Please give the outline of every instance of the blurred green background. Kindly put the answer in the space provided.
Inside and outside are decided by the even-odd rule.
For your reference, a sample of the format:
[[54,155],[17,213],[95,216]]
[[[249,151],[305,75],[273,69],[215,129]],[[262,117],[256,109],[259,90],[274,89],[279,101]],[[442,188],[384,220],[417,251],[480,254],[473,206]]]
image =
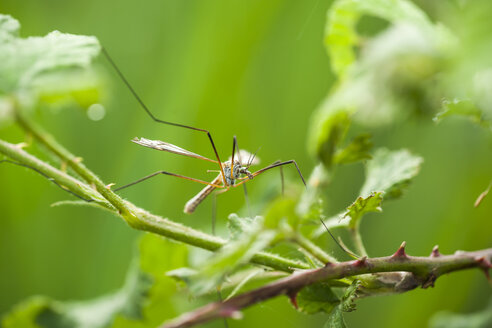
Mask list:
[[[331,2],[318,0],[292,1],[199,1],[65,1],[1,0],[0,12],[12,15],[22,23],[22,36],[43,35],[55,29],[64,32],[97,36],[153,112],[161,118],[210,130],[223,159],[229,155],[233,135],[237,135],[240,147],[253,151],[261,146],[259,156],[265,165],[278,159],[296,159],[306,177],[316,163],[306,152],[306,139],[311,114],[328,92],[334,79],[322,41],[327,9]],[[4,165],[0,169],[0,313],[5,313],[15,304],[31,295],[42,294],[61,300],[89,299],[121,287],[139,234],[111,215],[96,209],[76,207],[49,207],[52,203],[70,197],[41,177],[25,169]],[[383,204],[384,212],[364,220],[361,231],[371,256],[388,255],[405,239],[411,255],[427,255],[437,243],[443,253],[492,247],[492,200],[487,197],[479,208],[473,208],[474,200],[487,186],[492,176],[492,146],[490,133],[466,120],[452,119],[437,125],[426,119],[414,119],[373,131],[375,144],[393,149],[407,148],[425,158],[422,171],[401,200]],[[197,160],[149,150],[129,142],[135,136],[165,140],[209,157],[213,154],[206,137],[196,132],[156,124],[146,115],[104,59],[100,58],[97,65],[104,71],[108,85],[107,115],[101,122],[90,121],[83,110],[67,110],[38,113],[37,120],[105,181],[121,185],[158,170],[165,170],[208,180],[213,176],[205,170],[214,168]],[[344,316],[350,327],[424,327],[434,312],[441,310],[467,312],[483,308],[491,295],[491,289],[481,272],[474,270],[441,277],[434,289],[413,291],[406,294],[367,299],[358,302],[358,310]],[[210,232],[211,200],[206,200],[191,217],[182,214],[183,204],[202,187],[193,183],[167,177],[159,177],[123,192],[129,200],[153,212]],[[477,36],[466,41],[470,51],[492,47],[492,36],[484,46],[492,26],[490,5],[485,1],[448,1],[418,4],[435,20],[443,21],[460,37]],[[230,323],[231,327],[271,326],[296,327],[320,327],[327,316],[303,316],[292,309],[285,297],[245,310],[245,320]],[[330,211],[334,213],[351,203],[356,197],[363,179],[363,166],[359,164],[340,168],[329,189]],[[218,223],[223,226],[228,213],[239,211],[245,202],[242,191],[237,189],[220,196],[218,202]],[[248,184],[253,199],[278,180],[278,174],[270,172]],[[14,143],[24,141],[24,136],[18,128],[11,126],[0,131],[0,138]],[[361,24],[361,32],[370,34],[382,27],[380,22],[368,20]],[[295,173],[289,169],[290,178],[295,182]],[[218,321],[209,327],[223,327]],[[190,301],[189,308],[197,306]]]

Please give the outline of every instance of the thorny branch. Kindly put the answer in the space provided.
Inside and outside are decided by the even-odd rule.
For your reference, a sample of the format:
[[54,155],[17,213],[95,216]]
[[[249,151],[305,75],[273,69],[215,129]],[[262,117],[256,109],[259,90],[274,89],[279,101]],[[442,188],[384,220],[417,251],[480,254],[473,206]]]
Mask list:
[[329,263],[323,268],[301,271],[259,288],[221,302],[211,303],[192,312],[183,315],[173,321],[164,324],[161,328],[182,328],[189,327],[223,317],[241,318],[240,310],[265,300],[281,295],[288,295],[295,306],[295,296],[302,288],[317,282],[333,279],[338,279],[372,273],[370,280],[363,279],[359,297],[372,295],[371,288],[377,285],[380,287],[384,284],[387,291],[391,290],[394,294],[411,290],[419,286],[423,288],[431,287],[439,276],[450,272],[472,268],[481,268],[488,275],[488,271],[492,266],[490,262],[492,258],[492,248],[474,252],[457,252],[453,255],[440,255],[436,246],[429,257],[418,257],[405,255],[404,244],[391,256],[368,259],[364,257],[358,260],[336,263]]
[[[492,249],[473,252],[458,252],[453,255],[441,256],[436,247],[429,258],[408,256],[404,252],[404,243],[393,256],[367,259],[366,257],[353,261],[339,263],[303,236],[299,236],[297,243],[327,265],[325,267],[311,270],[305,263],[288,259],[266,252],[258,252],[250,262],[277,270],[294,274],[257,289],[221,302],[215,302],[193,312],[184,315],[174,321],[164,325],[165,328],[186,327],[224,317],[238,317],[241,309],[279,295],[288,295],[294,303],[296,293],[304,287],[317,282],[351,277],[362,280],[362,286],[358,293],[359,297],[375,295],[375,294],[404,292],[420,286],[426,288],[433,285],[435,280],[444,273],[471,268],[481,268],[488,275],[488,270],[491,266]],[[17,112],[17,121],[25,130],[77,173],[85,182],[81,181],[27,153],[19,146],[0,140],[0,152],[13,160],[16,164],[28,167],[48,178],[58,186],[84,199],[90,199],[95,204],[105,208],[120,217],[133,228],[158,234],[177,241],[212,251],[216,251],[226,244],[226,240],[201,232],[150,213],[121,198],[108,187],[91,171],[82,164],[80,159],[73,155],[41,128]]]

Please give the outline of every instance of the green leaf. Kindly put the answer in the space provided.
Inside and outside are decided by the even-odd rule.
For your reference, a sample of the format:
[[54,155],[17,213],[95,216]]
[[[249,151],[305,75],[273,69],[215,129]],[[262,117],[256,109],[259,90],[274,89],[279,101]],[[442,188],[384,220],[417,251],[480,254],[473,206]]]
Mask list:
[[230,232],[230,238],[229,242],[198,267],[192,268],[181,268],[167,272],[166,275],[185,282],[188,286],[191,293],[195,295],[201,295],[209,292],[216,288],[222,281],[225,276],[233,273],[241,266],[249,262],[255,253],[267,247],[276,235],[273,230],[263,230],[263,221],[259,216],[254,219],[248,218],[240,218],[235,214],[231,214],[228,218],[228,228]]
[[334,72],[341,77],[345,76],[350,67],[356,61],[355,48],[358,44],[359,38],[356,31],[357,24],[362,15],[370,15],[385,19],[391,22],[409,22],[418,26],[425,27],[430,27],[431,23],[422,10],[415,6],[412,2],[404,0],[367,0],[363,1],[351,0],[337,0],[330,8],[328,12],[328,18],[325,30],[325,44],[331,59],[332,67]]
[[297,295],[296,298],[299,311],[309,314],[314,314],[319,312],[323,312],[330,313],[341,302],[338,298],[333,292],[330,287],[327,283],[319,282],[321,283],[316,283],[303,288]]
[[198,275],[198,271],[194,269],[186,267],[182,267],[166,272],[166,275],[175,279],[183,282],[188,285],[193,284],[192,279]]
[[109,327],[142,327],[143,322],[155,327],[165,319],[176,315],[172,308],[170,297],[174,289],[174,282],[163,274],[172,265],[182,265],[183,257],[186,257],[186,248],[182,245],[172,243],[154,235],[147,234],[142,237],[139,247],[140,251],[140,257],[135,259],[128,273],[124,286],[117,291],[90,301],[72,302],[62,302],[39,296],[33,297],[20,304],[4,317],[2,323],[4,327],[48,327],[52,328],[65,327],[88,328]]
[[300,222],[300,217],[296,213],[296,208],[298,200],[296,197],[285,196],[276,199],[267,209],[263,225],[268,229],[277,229],[282,226],[285,227],[285,223],[292,228],[296,227]]
[[350,125],[351,121],[350,117],[352,112],[350,108],[332,106],[332,103],[327,100],[313,116],[310,132],[312,131],[309,140],[309,147],[312,154],[328,168],[332,167],[335,153],[338,147],[343,141]]
[[166,274],[181,279],[187,283],[192,294],[200,295],[211,291],[219,285],[225,276],[232,273],[241,266],[249,262],[256,252],[260,251],[269,245],[275,236],[275,232],[271,230],[263,230],[262,225],[258,222],[254,222],[250,219],[239,218],[236,214],[229,216],[229,226],[231,233],[232,239],[218,251],[212,255],[210,259],[203,263],[197,268],[183,268],[169,272]]
[[140,305],[142,308],[142,314],[141,319],[137,319],[123,315],[120,313],[116,315],[112,327],[115,328],[132,328],[157,327],[165,320],[173,318],[180,313],[175,309],[175,303],[172,297],[177,292],[177,285],[173,279],[164,274],[169,270],[187,265],[188,249],[186,245],[177,243],[153,234],[147,233],[141,239],[139,244],[140,256],[140,271],[148,275],[152,278],[153,283]]
[[459,99],[455,99],[452,101],[444,100],[442,104],[443,110],[434,116],[434,121],[438,123],[442,121],[442,119],[452,116],[461,116],[469,118],[472,121],[485,127],[491,128],[490,121],[484,119],[484,115],[483,111],[476,106],[471,100]]
[[325,323],[324,328],[345,328],[347,327],[345,321],[343,317],[343,314],[341,309],[340,306],[336,306],[334,310],[329,314],[328,321]]
[[380,206],[383,199],[383,192],[374,192],[365,198],[361,196],[357,198],[355,202],[350,205],[342,216],[342,218],[349,217],[349,222],[348,224],[350,228],[355,228],[359,223],[364,214],[371,212],[381,212],[382,210]]
[[228,216],[227,227],[229,231],[230,236],[230,240],[236,240],[240,238],[244,233],[248,234],[257,229],[260,223],[261,219],[260,217],[256,217],[253,219],[248,217],[240,218],[237,214],[233,213]]
[[20,26],[19,22],[8,15],[4,15],[0,14],[0,42],[11,39],[18,36],[19,32]]
[[370,139],[372,137],[368,134],[364,134],[356,137],[344,148],[336,151],[334,161],[337,164],[345,164],[352,163],[373,158],[369,153],[373,146],[373,145]]
[[20,25],[18,21],[7,15],[0,15],[0,74],[0,95],[15,95],[26,104],[33,104],[33,98],[39,96],[47,103],[66,103],[68,99],[74,100],[83,106],[87,106],[99,100],[101,96],[100,92],[101,82],[98,74],[90,70],[91,61],[99,54],[100,48],[99,42],[95,37],[69,34],[54,31],[43,37],[18,38]]
[[341,300],[341,304],[340,305],[343,312],[351,312],[355,310],[355,301],[357,297],[357,291],[361,284],[359,280],[354,280],[350,286],[346,289],[344,294]]
[[341,298],[340,302],[333,310],[330,314],[327,322],[325,323],[324,328],[345,328],[346,324],[343,316],[343,312],[350,312],[355,310],[355,300],[357,296],[356,293],[360,285],[360,281],[356,280],[346,289],[343,297]]
[[39,328],[39,326],[36,322],[36,318],[42,313],[46,311],[53,306],[53,301],[48,298],[40,296],[30,298],[28,301],[25,301],[20,304],[15,306],[10,313],[3,317],[2,323],[2,327],[7,328],[21,327],[28,328]]
[[439,312],[432,317],[429,323],[429,328],[485,328],[492,327],[492,300],[487,307],[483,311],[467,314],[460,314],[452,313],[447,311]]
[[360,194],[364,197],[368,197],[373,191],[384,191],[384,199],[390,199],[400,197],[404,189],[418,173],[423,160],[421,157],[413,155],[408,150],[391,151],[384,149],[378,149],[375,153],[373,159],[366,164],[366,181],[362,188]]
[[236,285],[233,289],[227,296],[225,300],[229,299],[233,297],[240,292],[247,283],[256,276],[260,275],[265,271],[261,269],[254,268],[243,277]]

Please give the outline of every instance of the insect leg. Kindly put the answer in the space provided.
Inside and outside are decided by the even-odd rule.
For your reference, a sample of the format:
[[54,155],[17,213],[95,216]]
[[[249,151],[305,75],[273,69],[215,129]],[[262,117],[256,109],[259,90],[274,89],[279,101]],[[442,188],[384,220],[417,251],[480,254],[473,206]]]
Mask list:
[[151,178],[162,174],[176,177],[196,182],[208,185],[209,187],[218,188],[223,188],[223,186],[213,183],[215,182],[209,183],[209,182],[193,178],[177,174],[165,171],[160,171],[153,173],[123,186],[114,189],[114,191],[118,191],[134,185],[149,179]]
[[[246,205],[248,210],[248,213],[251,218],[253,218],[253,217],[250,204],[248,192],[246,184],[243,184],[243,187]],[[234,142],[236,149],[237,147],[238,155],[238,159],[241,164],[241,166],[243,162],[241,157],[241,153],[237,143],[237,139],[235,135],[234,137]],[[253,157],[249,158],[247,164],[248,166],[250,163],[250,159],[251,161],[255,158]],[[233,155],[234,153],[234,146],[233,148]],[[250,155],[253,156],[255,155]]]
[[[283,167],[281,166],[279,166],[281,182],[281,193],[283,197],[285,193],[284,191],[285,189],[284,184],[284,180]],[[273,163],[274,164],[275,164],[282,163],[280,162],[282,161],[278,160]]]
[[[295,160],[288,160],[290,161],[280,162],[275,162],[272,164],[268,166],[253,173],[252,174],[253,177],[257,176],[262,173],[273,168],[278,167],[289,164],[294,164],[301,179],[304,185],[306,186],[306,183],[302,174]],[[250,180],[251,179],[246,178],[239,183],[238,183],[233,186],[236,187]]]
[[136,99],[137,101],[149,116],[156,122],[173,126],[180,127],[192,130],[206,133],[211,144],[219,165],[221,172],[222,176],[225,182],[225,177],[221,161],[212,137],[209,131],[207,130],[181,124],[161,120],[154,116],[139,96],[126,78],[111,57],[107,51],[103,46],[102,48],[102,52],[107,59],[110,64]]
[[361,257],[356,254],[352,252],[340,242],[339,242],[328,228],[322,218],[320,216],[320,220],[322,224],[329,234],[336,244],[346,253],[350,256],[356,259],[358,259]]

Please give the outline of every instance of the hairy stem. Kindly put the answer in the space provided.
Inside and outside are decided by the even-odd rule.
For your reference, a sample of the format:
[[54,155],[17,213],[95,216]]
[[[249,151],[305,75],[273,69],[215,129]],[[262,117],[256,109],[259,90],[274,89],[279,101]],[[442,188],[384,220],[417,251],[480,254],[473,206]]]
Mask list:
[[0,152],[13,160],[18,164],[32,169],[57,183],[60,187],[84,198],[93,200],[100,205],[113,209],[111,205],[102,200],[100,195],[94,191],[87,185],[64,172],[55,168],[47,163],[40,160],[36,157],[26,152],[19,146],[0,140]]
[[131,221],[136,219],[134,215],[123,200],[109,189],[104,184],[96,175],[81,163],[81,159],[76,157],[55,140],[52,136],[22,114],[19,108],[15,106],[15,110],[17,121],[21,127],[29,133],[37,140],[51,151],[70,167],[89,184],[95,186],[96,190],[110,203],[114,206],[128,223]]
[[301,246],[301,247],[323,263],[325,264],[330,263],[335,263],[339,262],[336,259],[325,252],[320,248],[308,239],[299,233],[298,233],[295,238],[295,242]]
[[356,228],[350,228],[349,230],[356,249],[356,252],[362,256],[368,256],[368,254],[363,244],[359,229],[359,227],[354,227]]
[[[99,181],[103,188],[104,193],[99,194],[84,183],[29,154],[16,145],[0,140],[0,152],[19,163],[32,168],[50,179],[52,179],[65,188],[73,193],[84,197],[88,199],[93,199],[97,203],[112,211],[123,219],[132,227],[139,230],[155,233],[183,243],[212,251],[216,251],[228,242],[218,237],[212,236],[202,232],[171,221],[149,213],[122,199],[104,186],[97,176],[95,181]],[[294,269],[309,269],[308,265],[299,261],[295,261],[265,252],[259,252],[252,258],[251,262],[257,264],[267,266],[273,269],[291,273]],[[90,171],[77,161],[73,161],[72,166],[76,172],[88,172],[87,177],[95,177],[94,173]],[[125,215],[121,208],[127,209],[131,216]],[[113,195],[110,198],[106,197],[109,193]],[[50,143],[49,137],[46,142]]]
[[442,256],[421,257],[407,256],[402,246],[393,256],[358,260],[338,263],[331,263],[322,268],[305,271],[282,279],[222,302],[214,302],[192,312],[185,314],[173,321],[163,325],[162,328],[180,328],[189,327],[223,317],[239,317],[241,309],[280,295],[294,295],[304,287],[312,284],[330,279],[338,279],[370,273],[377,274],[392,273],[402,271],[410,272],[408,276],[402,276],[406,279],[403,289],[401,284],[394,284],[400,288],[397,292],[402,292],[414,289],[419,286],[426,288],[433,285],[434,281],[441,275],[455,271],[473,268],[480,268],[487,271],[491,266],[490,262],[492,258],[492,248],[475,252],[458,252],[454,255]]

